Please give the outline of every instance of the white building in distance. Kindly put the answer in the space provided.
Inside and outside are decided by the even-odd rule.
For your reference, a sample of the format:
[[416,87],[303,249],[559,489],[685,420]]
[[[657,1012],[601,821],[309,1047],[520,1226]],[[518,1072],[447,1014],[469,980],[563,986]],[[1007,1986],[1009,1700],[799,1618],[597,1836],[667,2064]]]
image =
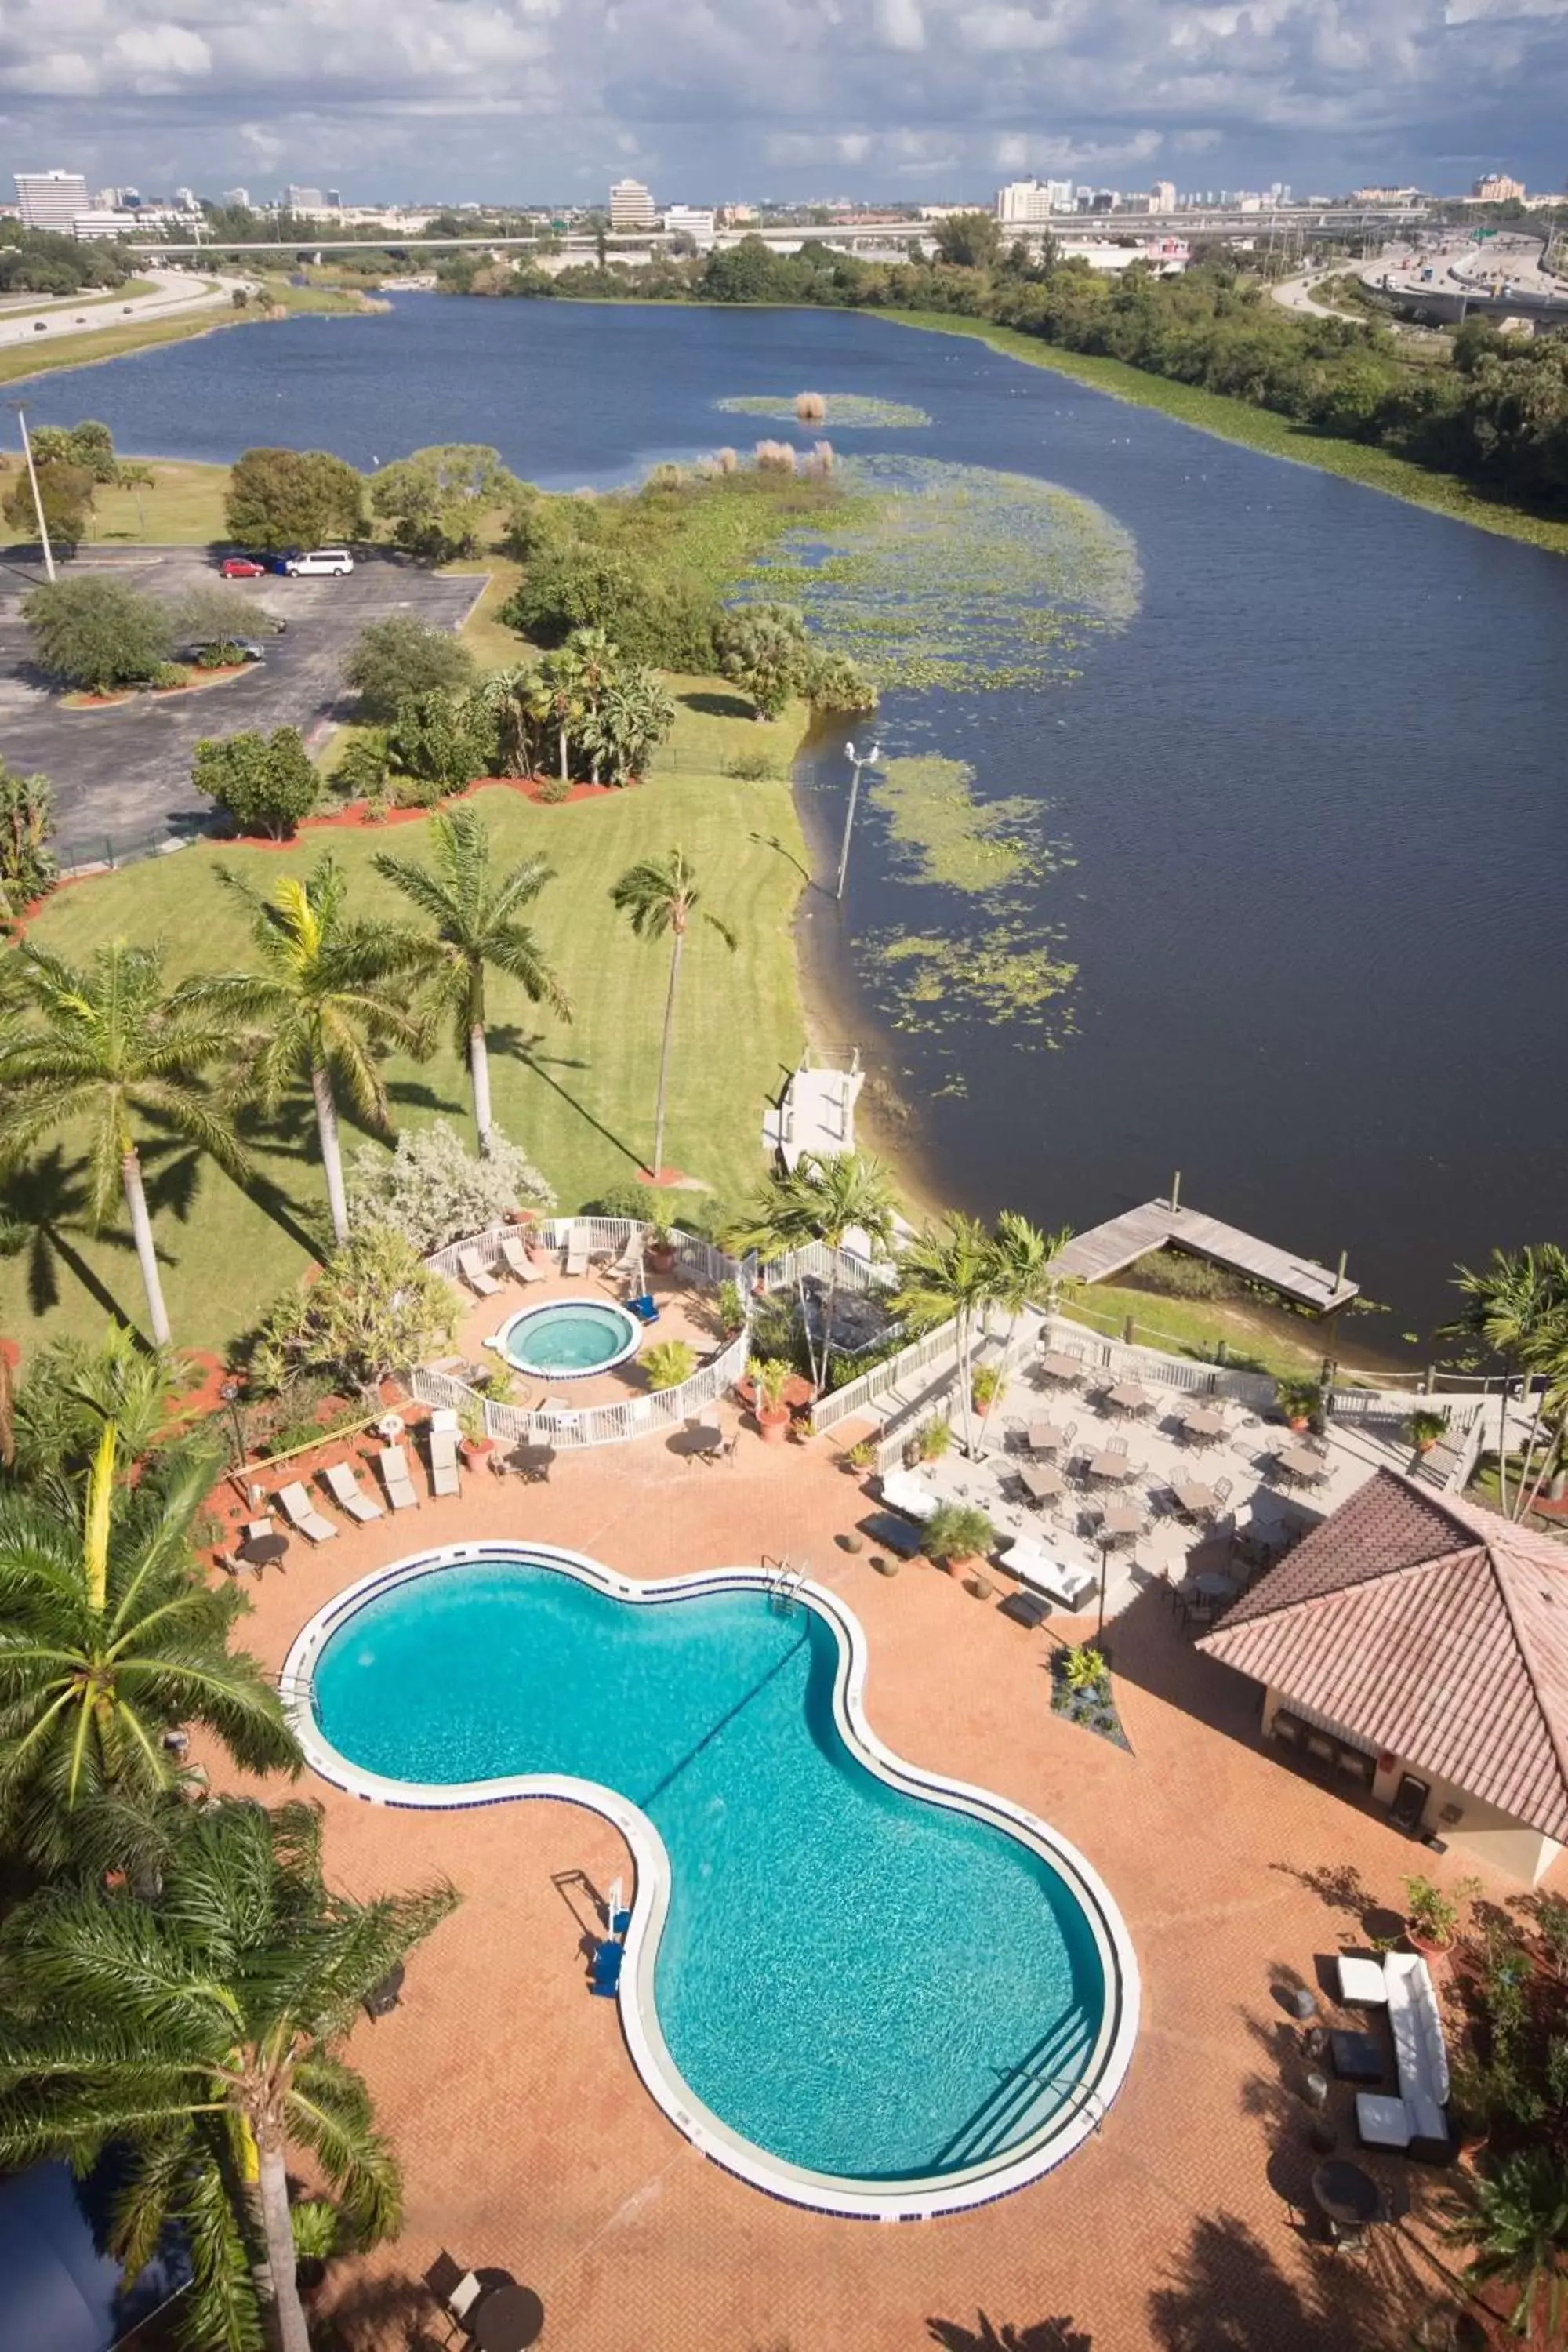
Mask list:
[[634,180],[626,179],[612,184],[609,196],[610,225],[613,230],[650,229],[657,226],[658,215],[650,191],[646,185]]
[[1055,213],[1071,211],[1073,204],[1071,183],[1064,181],[1040,181],[1030,179],[1009,184],[998,191],[994,209],[998,223],[1005,227],[1038,226]]
[[76,217],[89,210],[89,194],[84,174],[52,169],[44,173],[16,173],[15,178],[20,217],[25,227],[72,236]]
[[666,232],[671,236],[685,235],[692,239],[700,252],[710,252],[715,242],[717,230],[715,209],[672,204],[665,209],[664,221]]

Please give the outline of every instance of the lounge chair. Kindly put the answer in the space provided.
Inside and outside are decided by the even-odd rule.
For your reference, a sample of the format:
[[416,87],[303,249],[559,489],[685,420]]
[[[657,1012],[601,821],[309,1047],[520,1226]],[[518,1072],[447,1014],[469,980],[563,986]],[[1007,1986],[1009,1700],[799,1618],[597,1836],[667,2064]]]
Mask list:
[[587,1235],[574,1223],[566,1245],[563,1271],[567,1277],[584,1276],[587,1270],[591,1255]]
[[602,1278],[608,1283],[630,1283],[637,1277],[643,1263],[644,1250],[639,1232],[639,1237],[628,1243],[618,1258],[601,1268]]
[[363,1523],[376,1519],[384,1515],[382,1507],[362,1489],[351,1466],[345,1463],[331,1465],[322,1472],[323,1480],[334,1502],[354,1520]]
[[500,1258],[510,1273],[515,1279],[526,1285],[541,1282],[547,1278],[543,1270],[533,1264],[522,1242],[516,1235],[509,1234],[501,1237],[499,1244]]
[[488,1297],[499,1295],[502,1286],[480,1263],[477,1250],[470,1247],[458,1253],[458,1265],[460,1276],[478,1296]]
[[275,1499],[293,1527],[313,1543],[317,1544],[334,1538],[339,1531],[333,1524],[316,1511],[303,1485],[294,1481],[278,1492]]
[[379,1468],[393,1510],[417,1507],[418,1498],[409,1475],[404,1447],[395,1445],[384,1448],[379,1454]]
[[432,1429],[428,1443],[433,1492],[437,1496],[460,1495],[461,1484],[458,1461],[457,1440],[450,1431]]

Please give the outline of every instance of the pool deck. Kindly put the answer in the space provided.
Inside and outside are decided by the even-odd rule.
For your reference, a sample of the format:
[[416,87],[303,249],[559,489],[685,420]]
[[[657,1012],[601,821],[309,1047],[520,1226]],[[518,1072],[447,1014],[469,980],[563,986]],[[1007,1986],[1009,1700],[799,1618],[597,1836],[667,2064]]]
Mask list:
[[545,1486],[468,1475],[462,1496],[289,1555],[257,1589],[245,1638],[274,1667],[304,1621],[338,1590],[384,1563],[443,1542],[511,1537],[568,1545],[636,1578],[788,1555],[851,1604],[869,1638],[866,1710],[879,1735],[910,1761],[994,1789],[1045,1818],[1082,1849],[1120,1903],[1142,1969],[1143,2023],[1128,2081],[1100,2131],[1045,2181],[964,2217],[900,2227],[826,2218],[778,2203],[710,2166],[663,2116],[634,2076],[614,2005],[588,1997],[583,1948],[611,1881],[630,1876],[626,1848],[610,1824],[577,1807],[539,1801],[456,1814],[381,1810],[307,1780],[326,1809],[329,1876],[361,1896],[447,1875],[464,1901],[411,1961],[401,2008],[352,2038],[405,2177],[405,2227],[397,2243],[333,2267],[324,2296],[357,2352],[441,2341],[419,2274],[444,2247],[466,2265],[504,2265],[543,2296],[546,2344],[591,2352],[1324,2352],[1400,2347],[1441,2285],[1422,2210],[1444,2176],[1395,2159],[1366,2158],[1371,2170],[1412,2192],[1415,2210],[1360,2263],[1337,2262],[1304,2242],[1298,2223],[1311,2169],[1298,2036],[1281,1998],[1343,1945],[1364,1945],[1363,1906],[1401,1906],[1400,1879],[1419,1864],[1439,1880],[1462,1874],[1262,1750],[1251,1687],[1189,1646],[1158,1595],[1142,1595],[1115,1625],[1117,1691],[1131,1755],[1049,1713],[1046,1664],[1052,1635],[1023,1630],[946,1576],[915,1562],[888,1580],[836,1543],[868,1506],[829,1443],[771,1447],[745,1433],[732,1464],[710,1467],[656,1440],[559,1459]]
[[[659,1320],[644,1330],[638,1353],[607,1372],[571,1377],[512,1370],[515,1402],[529,1409],[559,1404],[574,1409],[618,1402],[647,1392],[647,1381],[640,1368],[641,1349],[661,1340],[686,1340],[701,1361],[724,1342],[711,1296],[648,1268],[645,1278],[659,1309]],[[622,1304],[626,1285],[607,1283],[594,1267],[584,1276],[569,1279],[552,1271],[545,1280],[526,1286],[509,1278],[497,1297],[476,1299],[463,1284],[454,1285],[465,1303],[453,1351],[470,1362],[495,1365],[500,1359],[485,1343],[512,1316],[526,1308],[578,1300],[597,1304]]]

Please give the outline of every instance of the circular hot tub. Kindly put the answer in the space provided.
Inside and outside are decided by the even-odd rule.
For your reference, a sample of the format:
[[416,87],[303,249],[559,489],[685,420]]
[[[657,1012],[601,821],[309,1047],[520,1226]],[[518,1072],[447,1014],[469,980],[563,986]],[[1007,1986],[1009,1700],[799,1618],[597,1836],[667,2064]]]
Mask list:
[[552,1380],[584,1378],[607,1371],[631,1357],[639,1346],[642,1326],[626,1308],[612,1301],[586,1297],[556,1300],[525,1308],[510,1318],[495,1342],[507,1365],[521,1372]]

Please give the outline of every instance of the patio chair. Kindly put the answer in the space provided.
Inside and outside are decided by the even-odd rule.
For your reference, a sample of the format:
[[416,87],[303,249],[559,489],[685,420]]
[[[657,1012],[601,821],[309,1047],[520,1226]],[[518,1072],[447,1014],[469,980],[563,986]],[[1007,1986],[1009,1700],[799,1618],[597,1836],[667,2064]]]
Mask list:
[[489,1297],[499,1295],[501,1284],[481,1265],[477,1249],[470,1247],[458,1253],[458,1267],[462,1279],[478,1297]]
[[409,1475],[405,1450],[401,1445],[383,1448],[378,1457],[378,1465],[392,1507],[396,1510],[417,1507],[418,1496]]
[[1215,1516],[1222,1514],[1233,1490],[1234,1482],[1229,1476],[1223,1476],[1215,1481],[1212,1490],[1215,1499]]
[[629,1283],[637,1277],[641,1266],[644,1254],[643,1245],[640,1236],[627,1243],[620,1256],[600,1269],[602,1278],[608,1283]]
[[313,1543],[319,1544],[334,1538],[340,1531],[331,1522],[316,1511],[302,1483],[293,1482],[278,1492],[276,1501],[293,1527]]
[[563,1271],[567,1277],[580,1277],[587,1272],[590,1257],[590,1249],[587,1235],[574,1223],[565,1246]]
[[272,1535],[277,1531],[270,1516],[245,1523],[243,1534],[243,1541],[249,1543]]
[[335,1503],[354,1520],[363,1524],[384,1516],[382,1507],[362,1490],[351,1465],[342,1463],[331,1465],[322,1472],[323,1482]]
[[437,1496],[459,1496],[462,1489],[458,1460],[457,1439],[451,1431],[432,1429],[427,1439],[433,1492]]
[[543,1269],[534,1265],[521,1239],[516,1234],[506,1234],[500,1239],[499,1247],[501,1260],[511,1276],[518,1281],[527,1285],[543,1281],[547,1278]]

